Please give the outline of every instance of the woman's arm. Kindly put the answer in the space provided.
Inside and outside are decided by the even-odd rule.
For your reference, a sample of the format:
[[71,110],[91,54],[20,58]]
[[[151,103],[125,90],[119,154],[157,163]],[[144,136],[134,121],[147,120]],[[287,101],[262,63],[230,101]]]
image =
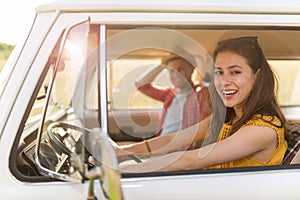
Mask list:
[[172,151],[181,147],[187,145],[205,138],[211,120],[211,116],[210,116],[195,125],[175,133],[156,137],[136,143],[132,144],[119,146],[116,150],[117,155],[140,154],[154,154]]
[[241,129],[228,138],[219,142],[205,146],[199,149],[182,152],[177,152],[169,154],[148,162],[121,167],[121,171],[126,173],[129,172],[139,172],[162,171],[187,170],[196,169],[201,169],[219,164],[226,163],[235,160],[250,156],[263,162],[267,160],[275,150],[277,145],[277,135],[274,129],[267,127],[248,126]]

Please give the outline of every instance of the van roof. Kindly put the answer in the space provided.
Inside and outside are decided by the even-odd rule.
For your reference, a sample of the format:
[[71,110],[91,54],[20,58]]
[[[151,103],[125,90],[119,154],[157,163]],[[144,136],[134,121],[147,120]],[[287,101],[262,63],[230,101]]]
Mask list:
[[199,12],[212,13],[284,13],[300,13],[300,1],[290,0],[252,0],[250,1],[236,0],[164,0],[60,0],[40,5],[36,10],[38,12],[52,12],[58,10],[68,12],[82,12],[86,11],[93,12],[154,12],[184,12],[195,13]]

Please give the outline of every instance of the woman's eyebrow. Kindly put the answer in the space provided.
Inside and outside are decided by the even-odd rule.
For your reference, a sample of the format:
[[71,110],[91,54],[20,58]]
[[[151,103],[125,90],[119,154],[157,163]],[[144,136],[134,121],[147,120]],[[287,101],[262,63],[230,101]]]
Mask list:
[[232,65],[227,67],[228,69],[237,68],[241,68],[242,69],[244,67],[237,65]]
[[[244,67],[237,65],[232,65],[230,66],[225,67],[228,69],[238,68],[242,69]],[[215,69],[224,69],[221,67],[215,66]]]

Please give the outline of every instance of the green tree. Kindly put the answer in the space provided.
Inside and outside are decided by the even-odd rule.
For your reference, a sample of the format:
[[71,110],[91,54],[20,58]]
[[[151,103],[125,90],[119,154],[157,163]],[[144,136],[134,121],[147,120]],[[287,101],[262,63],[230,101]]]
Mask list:
[[15,46],[13,45],[11,45],[3,43],[0,42],[0,70],[1,72],[2,68],[4,65],[6,61],[11,53]]

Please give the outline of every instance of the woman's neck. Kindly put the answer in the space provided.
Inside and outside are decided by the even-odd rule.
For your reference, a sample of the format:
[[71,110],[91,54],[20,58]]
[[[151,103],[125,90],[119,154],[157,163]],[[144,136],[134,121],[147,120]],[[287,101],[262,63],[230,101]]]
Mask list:
[[232,122],[233,124],[237,122],[238,120],[242,118],[243,114],[241,109],[235,108],[234,107],[235,116],[232,120]]

